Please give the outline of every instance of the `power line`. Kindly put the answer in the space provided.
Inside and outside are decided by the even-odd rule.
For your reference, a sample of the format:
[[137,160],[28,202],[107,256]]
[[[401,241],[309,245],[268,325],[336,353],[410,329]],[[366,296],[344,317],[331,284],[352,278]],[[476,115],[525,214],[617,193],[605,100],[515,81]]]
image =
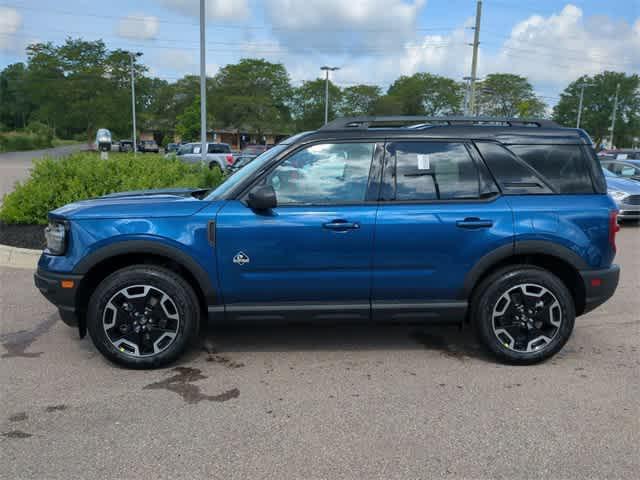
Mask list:
[[[19,9],[35,11],[40,13],[44,13],[62,15],[77,17],[87,17],[103,19],[127,20],[144,22],[148,20],[148,16],[124,16],[83,13],[52,9],[45,9],[12,4],[2,4],[2,6]],[[328,32],[342,31],[352,33],[354,29],[351,27],[338,28],[340,27],[328,27],[316,28],[307,25],[302,29],[296,29],[289,27],[283,27],[260,25],[253,25],[226,23],[212,25],[208,28],[230,29],[271,30],[300,31],[307,32],[311,31]],[[368,28],[366,29],[357,29],[358,32],[384,32],[403,31],[407,29],[403,28]],[[184,22],[169,20],[164,20],[154,17],[158,23],[173,25],[185,25],[198,27],[200,23]],[[432,27],[424,28],[420,27],[413,29],[417,31],[433,31],[452,30],[453,28],[449,26],[447,27]]]

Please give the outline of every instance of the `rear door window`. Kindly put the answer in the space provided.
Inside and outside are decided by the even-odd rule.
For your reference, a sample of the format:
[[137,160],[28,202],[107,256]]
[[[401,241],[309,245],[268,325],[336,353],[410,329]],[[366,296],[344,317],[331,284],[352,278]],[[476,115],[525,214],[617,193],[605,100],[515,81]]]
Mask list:
[[209,144],[208,147],[208,153],[213,154],[219,154],[230,153],[230,148],[228,145],[218,144]]
[[465,145],[461,143],[443,142],[430,142],[400,141],[387,144],[387,148],[384,184],[390,191],[382,197],[402,201],[424,201],[466,199],[478,199],[480,195],[480,185],[478,170]]
[[557,193],[564,194],[585,194],[594,193],[594,188],[588,166],[582,150],[579,145],[512,145],[507,147],[537,172],[552,186]]

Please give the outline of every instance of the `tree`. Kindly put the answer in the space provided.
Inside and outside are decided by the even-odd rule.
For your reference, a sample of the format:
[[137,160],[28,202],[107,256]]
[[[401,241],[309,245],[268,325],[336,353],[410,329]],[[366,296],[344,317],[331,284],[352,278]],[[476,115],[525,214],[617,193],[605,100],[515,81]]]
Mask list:
[[388,88],[388,96],[396,100],[385,100],[386,106],[401,105],[401,113],[407,115],[424,115],[433,116],[459,114],[464,94],[462,85],[449,78],[427,73],[417,73],[411,76],[401,76]]
[[4,125],[9,129],[24,128],[28,123],[34,108],[34,106],[25,88],[28,73],[24,63],[16,63],[7,66],[0,74],[0,123]]
[[635,137],[640,137],[640,75],[606,71],[592,76],[583,76],[570,83],[560,96],[560,100],[554,108],[553,116],[556,121],[565,126],[575,127],[579,102],[580,85],[585,84],[590,85],[584,88],[583,108],[580,126],[588,132],[596,144],[600,146],[604,139],[608,140],[610,134],[611,116],[613,112],[616,85],[620,84],[615,128],[614,146],[631,146]]
[[545,117],[546,104],[537,98],[531,85],[526,78],[518,75],[510,74],[495,73],[487,75],[484,81],[476,83],[477,101],[476,101],[479,116],[500,117]]
[[370,115],[374,113],[378,101],[381,95],[381,87],[362,84],[348,87],[342,89],[341,101],[339,107],[340,115],[347,116]]
[[[312,130],[320,127],[324,124],[325,110],[325,79],[318,79],[311,81],[306,81],[299,87],[294,92],[292,99],[292,108],[295,123],[297,131],[306,130]],[[335,118],[342,101],[342,93],[340,89],[329,80],[329,104],[328,117],[329,121]]]
[[212,93],[209,97],[208,108],[212,111],[220,126],[248,129],[261,133],[267,131],[284,131],[287,127],[290,120],[290,114],[287,102],[291,94],[291,88],[287,71],[283,65],[269,62],[262,59],[242,59],[239,63],[225,66],[215,76],[213,82]]
[[200,123],[201,119],[200,97],[196,97],[191,105],[187,107],[183,113],[177,117],[176,128],[176,133],[180,136],[183,141],[193,141],[199,138],[201,133]]

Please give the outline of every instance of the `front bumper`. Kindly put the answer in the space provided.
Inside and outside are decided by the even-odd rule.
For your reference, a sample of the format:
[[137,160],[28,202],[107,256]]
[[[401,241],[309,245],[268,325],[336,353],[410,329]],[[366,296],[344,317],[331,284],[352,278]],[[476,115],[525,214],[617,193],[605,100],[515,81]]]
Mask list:
[[613,264],[610,268],[599,270],[582,270],[580,273],[585,289],[585,306],[583,314],[593,310],[608,300],[614,294],[618,284],[620,271],[620,266]]
[[[83,276],[81,275],[55,273],[39,268],[34,275],[34,281],[36,286],[47,300],[48,300],[58,308],[62,321],[70,326],[77,326],[81,328],[81,334],[84,327],[80,321],[76,306],[79,286]],[[73,281],[73,288],[63,288],[62,281]]]

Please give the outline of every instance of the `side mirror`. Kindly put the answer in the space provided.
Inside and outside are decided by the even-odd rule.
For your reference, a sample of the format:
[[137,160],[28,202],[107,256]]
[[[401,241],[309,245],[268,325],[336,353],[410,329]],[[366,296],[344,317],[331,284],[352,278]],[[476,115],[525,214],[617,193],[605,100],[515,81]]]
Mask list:
[[276,193],[274,189],[271,185],[268,185],[257,188],[248,194],[247,203],[250,208],[254,210],[268,210],[276,207],[277,205]]

